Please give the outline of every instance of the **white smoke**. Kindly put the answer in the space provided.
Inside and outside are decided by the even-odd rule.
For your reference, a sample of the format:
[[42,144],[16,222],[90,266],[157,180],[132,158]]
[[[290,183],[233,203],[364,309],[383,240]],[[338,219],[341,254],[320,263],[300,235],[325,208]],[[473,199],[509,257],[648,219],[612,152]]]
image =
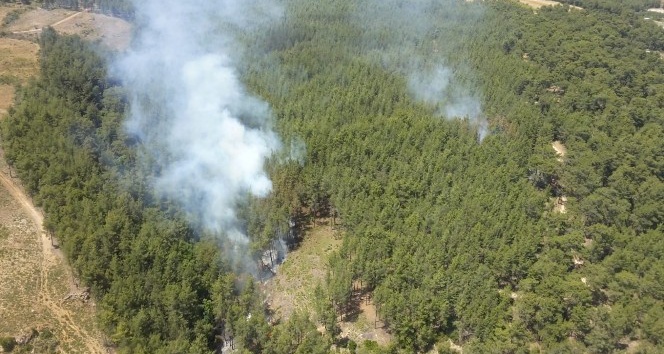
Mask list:
[[289,153],[288,160],[297,162],[299,165],[303,166],[306,160],[306,145],[302,138],[298,137],[293,137],[290,141],[290,148]]
[[280,141],[270,127],[270,111],[267,104],[248,94],[240,81],[234,64],[242,58],[238,36],[279,18],[281,14],[280,8],[270,1],[212,0],[137,0],[135,4],[139,28],[138,35],[129,51],[115,66],[116,74],[123,79],[130,93],[132,112],[126,124],[129,133],[138,137],[145,149],[144,164],[154,171],[154,185],[157,195],[176,201],[207,231],[224,236],[243,245],[248,239],[239,225],[235,209],[238,203],[247,196],[263,197],[270,192],[272,185],[264,169],[265,160],[280,148]]
[[428,70],[413,71],[409,74],[408,83],[408,87],[409,91],[414,98],[418,100],[434,106],[438,115],[451,119],[457,118],[468,119],[472,125],[476,126],[478,137],[480,142],[485,138],[488,133],[488,125],[486,119],[484,118],[479,98],[469,92],[465,88],[454,81],[454,75],[451,69],[441,65],[438,65],[432,69]]
[[488,133],[488,124],[482,110],[480,95],[472,91],[458,79],[456,70],[464,69],[467,76],[471,70],[466,67],[452,67],[446,64],[450,56],[458,55],[455,48],[463,44],[464,39],[449,29],[472,28],[472,24],[481,21],[483,14],[482,5],[454,0],[361,0],[355,13],[356,24],[365,30],[365,46],[371,49],[371,54],[379,57],[384,66],[389,70],[393,70],[406,76],[409,92],[414,99],[433,106],[437,115],[450,119],[467,119],[476,129],[480,142]]

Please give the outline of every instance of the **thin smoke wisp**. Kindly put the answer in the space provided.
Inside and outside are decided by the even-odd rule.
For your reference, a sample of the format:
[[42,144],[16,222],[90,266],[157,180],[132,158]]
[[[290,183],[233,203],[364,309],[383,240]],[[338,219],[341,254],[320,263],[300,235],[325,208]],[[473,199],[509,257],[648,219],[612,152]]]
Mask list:
[[470,89],[468,82],[461,81],[460,76],[473,76],[472,69],[463,65],[449,65],[450,58],[459,55],[459,48],[463,48],[465,31],[472,30],[474,24],[481,21],[483,14],[482,4],[471,4],[453,0],[360,0],[354,15],[356,22],[365,32],[365,47],[369,49],[369,55],[381,62],[386,69],[397,72],[405,76],[410,94],[413,98],[432,106],[436,114],[448,119],[462,118],[467,119],[477,130],[478,138],[481,142],[488,133],[488,125],[481,106],[481,94]]

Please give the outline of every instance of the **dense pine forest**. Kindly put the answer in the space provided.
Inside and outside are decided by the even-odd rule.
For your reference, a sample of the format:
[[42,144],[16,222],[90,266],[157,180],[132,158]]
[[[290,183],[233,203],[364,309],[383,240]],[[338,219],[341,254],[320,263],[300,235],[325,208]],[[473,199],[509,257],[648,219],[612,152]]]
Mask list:
[[[344,314],[353,284],[359,283],[373,294],[380,315],[395,339],[388,348],[362,344],[357,352],[425,352],[434,348],[445,353],[451,340],[469,353],[588,352],[621,352],[656,353],[664,350],[664,60],[664,30],[635,12],[657,4],[647,2],[577,1],[584,11],[561,6],[533,10],[511,2],[333,0],[324,2],[283,0],[283,17],[266,29],[242,33],[244,59],[238,69],[247,89],[270,104],[276,129],[286,146],[302,144],[307,152],[295,159],[284,159],[280,151],[265,164],[274,187],[266,198],[249,198],[238,209],[257,255],[289,227],[289,220],[307,220],[334,214],[344,231],[343,247],[329,259],[330,272],[317,297],[316,313],[297,313],[284,323],[272,323],[253,276],[237,271],[214,235],[199,228],[176,203],[153,194],[150,167],[138,162],[144,148],[139,138],[127,133],[123,121],[131,109],[126,89],[107,67],[113,55],[84,41],[47,30],[40,37],[41,75],[20,90],[9,118],[2,122],[2,142],[7,159],[46,214],[46,230],[57,237],[77,275],[90,287],[99,305],[99,320],[120,353],[209,353],[232,344],[241,353],[328,353],[338,331],[337,316]],[[448,86],[434,103],[413,93],[413,81],[442,66]],[[457,116],[443,109],[457,102],[474,107],[474,100],[482,110],[470,109]],[[550,146],[556,140],[568,151],[561,157]],[[559,211],[564,196],[566,213]]]

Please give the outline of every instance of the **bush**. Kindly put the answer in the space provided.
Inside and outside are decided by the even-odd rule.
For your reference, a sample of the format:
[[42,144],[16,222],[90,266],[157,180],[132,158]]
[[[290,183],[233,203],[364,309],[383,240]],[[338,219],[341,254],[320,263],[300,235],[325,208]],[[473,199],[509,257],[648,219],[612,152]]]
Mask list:
[[349,340],[348,345],[348,349],[349,349],[351,353],[355,353],[357,348],[357,345],[355,341],[351,340]]
[[3,351],[6,352],[10,352],[15,348],[16,344],[16,340],[12,337],[0,337],[0,347],[2,347]]
[[6,14],[6,16],[4,17],[2,25],[7,26],[16,21],[24,11],[23,9],[15,9],[17,10],[13,10]]

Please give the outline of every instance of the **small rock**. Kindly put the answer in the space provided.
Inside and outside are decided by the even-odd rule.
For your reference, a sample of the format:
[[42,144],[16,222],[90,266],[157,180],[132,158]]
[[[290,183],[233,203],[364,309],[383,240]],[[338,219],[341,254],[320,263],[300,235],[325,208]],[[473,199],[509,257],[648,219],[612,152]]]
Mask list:
[[16,343],[19,345],[24,345],[28,343],[34,338],[37,333],[34,329],[30,329],[28,330],[23,332],[17,336],[15,338]]

